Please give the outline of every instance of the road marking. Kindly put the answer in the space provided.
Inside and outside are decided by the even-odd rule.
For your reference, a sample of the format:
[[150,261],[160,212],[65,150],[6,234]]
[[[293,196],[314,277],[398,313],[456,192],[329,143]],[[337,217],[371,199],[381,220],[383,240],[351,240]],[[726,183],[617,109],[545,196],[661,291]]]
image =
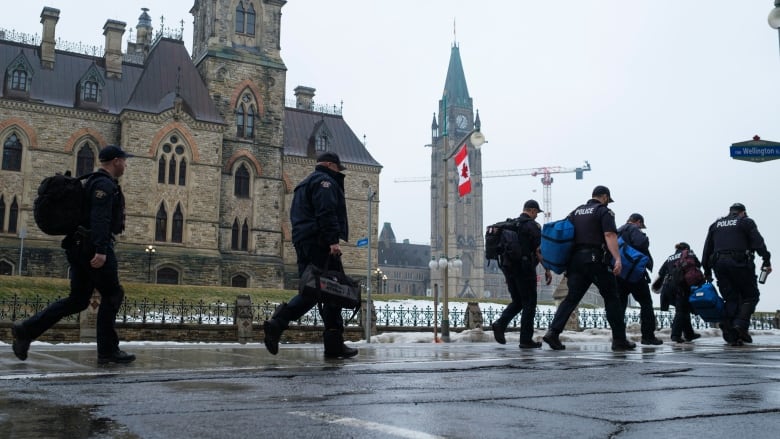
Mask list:
[[361,420],[356,418],[346,417],[339,416],[322,412],[298,411],[289,412],[289,414],[310,418],[314,420],[321,421],[331,424],[336,424],[376,431],[400,437],[412,439],[444,439],[444,436],[433,435],[417,431],[374,422]]

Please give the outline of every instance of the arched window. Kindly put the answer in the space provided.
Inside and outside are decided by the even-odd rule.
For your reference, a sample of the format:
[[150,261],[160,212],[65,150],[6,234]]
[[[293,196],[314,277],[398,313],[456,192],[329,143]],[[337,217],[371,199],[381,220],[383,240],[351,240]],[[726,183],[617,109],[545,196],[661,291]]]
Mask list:
[[19,207],[15,196],[10,207],[8,225],[8,233],[17,233],[17,227],[19,211]]
[[182,186],[186,185],[186,177],[187,163],[186,158],[182,158],[182,160],[179,167],[179,176],[178,183],[181,187]]
[[255,98],[251,91],[248,88],[242,95],[236,107],[236,133],[237,137],[242,138],[251,139],[255,137],[255,120],[257,116],[257,106]]
[[249,172],[244,164],[241,164],[235,173],[234,180],[235,180],[234,187],[234,194],[236,197],[247,198],[249,197],[249,186],[250,176]]
[[5,230],[5,215],[6,207],[4,197],[1,193],[0,195],[0,232],[4,232]]
[[188,150],[186,146],[179,135],[174,134],[169,136],[163,144],[159,151],[160,156],[158,159],[158,183],[162,184],[179,185],[186,185],[187,177],[187,167],[186,163]]
[[237,137],[244,137],[244,128],[245,114],[243,105],[239,105],[236,111],[236,120],[237,134],[236,132]]
[[165,182],[166,168],[166,160],[165,156],[161,156],[159,159],[158,164],[158,183],[164,184]]
[[235,33],[244,33],[245,27],[245,12],[242,1],[239,1],[235,12]]
[[155,226],[155,240],[163,242],[167,240],[167,212],[163,203],[162,202],[156,215]]
[[15,133],[13,133],[7,138],[3,144],[2,170],[19,171],[21,170],[22,154],[22,145],[19,139]]
[[245,122],[245,138],[254,138],[254,119],[255,117],[254,106],[250,105],[247,112],[247,116]]
[[168,180],[168,184],[172,185],[176,183],[176,167],[177,169],[176,159],[174,155],[170,160],[169,163]]
[[98,94],[99,86],[97,82],[93,81],[87,81],[84,83],[84,87],[83,100],[86,102],[98,102]]
[[241,245],[240,249],[244,251],[248,251],[248,237],[249,233],[247,221],[245,219],[242,227],[241,238]]
[[232,226],[231,233],[231,249],[234,250],[238,250],[239,248],[239,226],[237,218],[236,217]]
[[13,266],[8,262],[4,260],[0,260],[0,275],[13,275]]
[[249,35],[255,35],[255,27],[256,15],[254,7],[250,1],[248,10],[246,12],[246,33]]
[[27,91],[28,84],[28,75],[25,70],[17,69],[12,72],[11,83],[11,89],[21,91]]
[[175,285],[179,284],[179,272],[173,268],[169,267],[164,267],[157,270],[156,279],[158,284],[166,284]]
[[95,161],[94,150],[89,142],[85,142],[78,151],[77,155],[76,172],[76,176],[81,176],[93,172],[95,165]]
[[239,274],[236,275],[231,278],[231,285],[232,287],[243,288],[247,288],[248,286],[248,279],[246,276]]
[[180,203],[178,204],[173,216],[172,227],[172,236],[171,241],[177,243],[183,243],[183,226],[184,220],[182,211]]

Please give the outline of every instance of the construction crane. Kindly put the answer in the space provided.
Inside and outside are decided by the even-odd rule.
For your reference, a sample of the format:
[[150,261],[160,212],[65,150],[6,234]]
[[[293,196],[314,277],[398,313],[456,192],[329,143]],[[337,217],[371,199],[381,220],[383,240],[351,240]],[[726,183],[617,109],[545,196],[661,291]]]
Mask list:
[[[591,171],[591,167],[588,161],[584,161],[583,166],[577,167],[569,167],[553,166],[519,169],[514,169],[484,172],[481,178],[494,178],[518,176],[528,175],[536,177],[541,175],[541,180],[543,187],[543,206],[545,223],[551,221],[552,217],[551,194],[551,186],[554,180],[551,174],[570,173],[575,173],[576,180],[582,180],[584,171]],[[430,181],[430,177],[412,177],[410,178],[402,178],[393,180],[396,183],[417,182]]]

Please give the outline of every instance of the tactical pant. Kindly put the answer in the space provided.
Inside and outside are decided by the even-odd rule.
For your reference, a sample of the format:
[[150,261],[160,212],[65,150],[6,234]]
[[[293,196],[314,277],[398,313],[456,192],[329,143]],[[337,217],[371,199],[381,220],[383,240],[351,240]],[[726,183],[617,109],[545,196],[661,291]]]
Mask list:
[[117,260],[113,248],[109,247],[106,251],[106,260],[104,265],[97,269],[91,267],[90,262],[94,255],[94,248],[86,242],[74,242],[66,239],[63,244],[70,267],[70,292],[69,296],[54,302],[22,323],[24,331],[33,339],[37,338],[59,321],[66,316],[80,312],[88,307],[94,290],[98,290],[101,295],[101,301],[98,311],[96,325],[96,336],[98,356],[110,356],[119,350],[119,340],[115,327],[115,321],[124,297],[124,291],[119,282]]
[[687,294],[677,294],[675,297],[675,314],[672,322],[671,331],[671,337],[678,337],[683,336],[688,339],[692,339],[694,332],[691,321],[691,308]]
[[715,274],[719,291],[725,302],[724,317],[724,322],[745,329],[749,328],[751,317],[759,301],[759,293],[755,271],[755,266],[752,261],[741,261],[722,256],[717,259],[714,268]]
[[515,271],[510,267],[502,268],[512,301],[504,310],[496,322],[500,327],[505,329],[516,315],[521,312],[520,333],[520,341],[523,343],[528,343],[533,341],[534,326],[534,319],[536,311],[537,301],[537,281],[535,272],[527,273],[519,273]]
[[575,251],[567,269],[567,278],[568,294],[558,307],[549,329],[556,333],[562,332],[569,318],[591,285],[595,284],[604,300],[607,320],[611,328],[613,341],[626,340],[624,315],[620,299],[618,296],[616,280],[608,265],[604,263],[589,250]]
[[648,283],[644,279],[638,282],[631,283],[617,276],[616,280],[624,316],[628,303],[629,294],[633,296],[640,306],[640,323],[642,339],[652,339],[655,337],[654,333],[656,329],[656,320],[653,307],[653,302],[652,297]]
[[[327,351],[330,347],[341,347],[343,340],[344,322],[341,312],[342,308],[338,305],[324,303],[320,309],[320,313],[325,329],[323,336],[324,343]],[[303,295],[299,293],[288,302],[280,307],[273,318],[283,330],[287,328],[290,321],[296,321],[318,304],[317,300],[311,296]],[[311,241],[304,241],[294,245],[297,256],[298,273],[300,277],[308,264],[312,263],[321,268],[325,268],[328,263],[330,249],[328,245],[324,245]],[[331,269],[341,269],[339,259],[331,259]],[[338,263],[338,267],[333,267],[334,263]]]

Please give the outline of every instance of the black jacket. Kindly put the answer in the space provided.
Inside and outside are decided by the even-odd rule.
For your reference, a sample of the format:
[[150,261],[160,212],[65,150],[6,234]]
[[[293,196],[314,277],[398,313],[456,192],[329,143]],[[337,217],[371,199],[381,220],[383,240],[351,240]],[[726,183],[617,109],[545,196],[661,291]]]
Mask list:
[[114,239],[113,235],[123,233],[125,226],[125,202],[123,194],[117,181],[103,169],[99,169],[95,174],[89,178],[85,186],[86,190],[89,216],[86,227],[90,230],[90,239],[96,253],[106,254],[107,248],[113,245]]
[[709,227],[702,255],[702,264],[706,272],[711,270],[713,266],[713,256],[720,252],[732,252],[750,254],[751,258],[754,251],[762,257],[764,265],[770,266],[770,254],[760,233],[755,222],[747,216],[741,217],[735,213],[717,220]]
[[292,228],[292,240],[294,244],[307,240],[317,240],[320,244],[327,245],[338,244],[340,239],[348,242],[348,222],[344,188],[344,174],[333,171],[324,166],[317,165],[313,172],[296,186],[290,212],[290,217]]
[[618,237],[622,237],[623,241],[642,253],[648,256],[649,260],[647,267],[648,270],[652,271],[653,267],[653,259],[649,251],[649,239],[645,233],[641,231],[639,227],[634,224],[628,223],[621,225],[617,230]]

